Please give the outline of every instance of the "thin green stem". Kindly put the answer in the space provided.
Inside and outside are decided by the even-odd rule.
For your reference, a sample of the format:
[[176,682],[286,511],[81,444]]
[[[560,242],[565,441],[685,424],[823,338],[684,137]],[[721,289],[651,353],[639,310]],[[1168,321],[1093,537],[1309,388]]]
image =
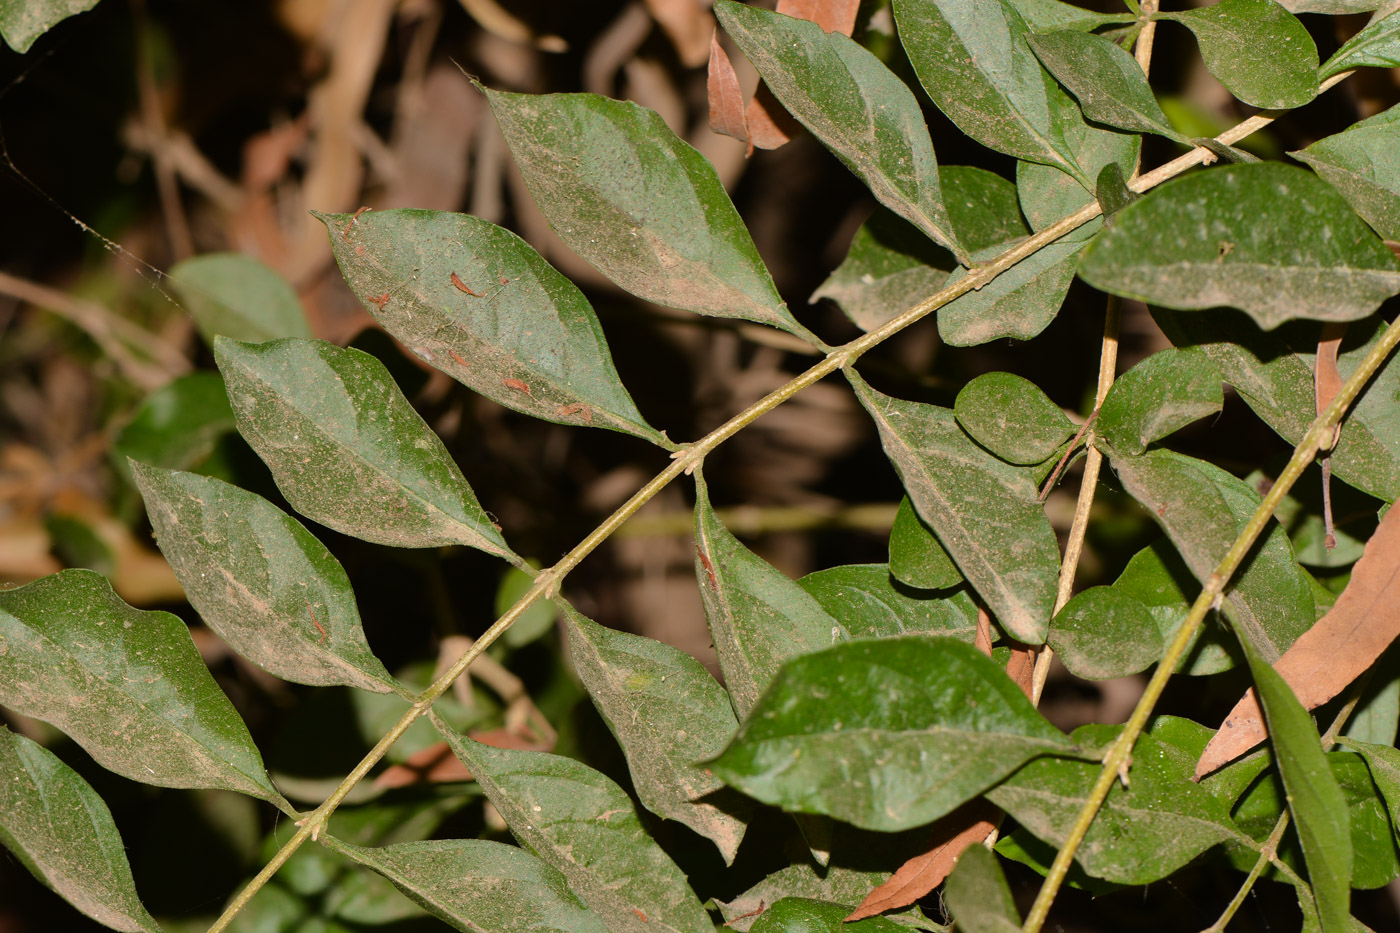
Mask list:
[[1039,932],[1077,851],[1122,768],[1126,766],[1135,743],[1178,664],[1206,616],[1263,531],[1277,506],[1308,466],[1354,400],[1400,341],[1400,326],[1391,324],[1325,410],[1313,421],[1283,471],[1211,575],[1164,654],[1133,713],[1105,757],[1102,770],[1083,807],[1053,863],[1022,929],[1027,933]]

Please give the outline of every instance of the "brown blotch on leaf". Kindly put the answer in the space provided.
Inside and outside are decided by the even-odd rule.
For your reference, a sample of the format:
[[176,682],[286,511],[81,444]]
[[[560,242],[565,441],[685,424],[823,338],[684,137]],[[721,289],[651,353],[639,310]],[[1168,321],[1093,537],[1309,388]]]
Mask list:
[[572,403],[559,406],[557,413],[562,416],[575,416],[585,422],[589,423],[593,420],[591,408],[587,405],[583,403]]
[[342,231],[342,238],[348,240],[349,233],[352,228],[358,225],[358,218],[365,212],[371,209],[367,206],[362,206],[355,211],[350,220],[344,227]]
[[523,393],[527,395],[531,394],[530,386],[526,383],[518,379],[510,378],[506,378],[502,381],[506,387]]
[[455,271],[451,271],[450,276],[452,284],[459,290],[473,297],[486,297],[484,293],[478,293],[467,286]]

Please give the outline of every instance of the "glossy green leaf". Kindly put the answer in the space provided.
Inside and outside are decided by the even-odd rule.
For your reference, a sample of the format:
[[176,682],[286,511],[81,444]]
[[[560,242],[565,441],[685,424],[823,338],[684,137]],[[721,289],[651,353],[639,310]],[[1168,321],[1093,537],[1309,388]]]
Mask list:
[[83,913],[110,928],[123,931],[157,931],[161,928],[145,909],[136,892],[124,846],[108,807],[85,780],[44,747],[0,725],[0,843],[40,881]]
[[905,496],[901,500],[891,529],[889,543],[889,573],[902,584],[923,589],[946,589],[962,583],[962,576],[933,531],[919,516],[909,498]]
[[1075,431],[1074,425],[1059,407],[1037,386],[1025,378],[1006,372],[990,372],[976,377],[963,386],[956,397],[953,408],[958,423],[979,444],[1000,458],[1014,464],[1030,465],[1040,463],[1052,455]]
[[709,502],[707,486],[698,470],[696,474],[697,498],[695,516],[696,574],[711,634],[733,707],[740,717],[746,716],[786,658],[822,648],[849,637],[845,625],[828,615],[808,592],[740,543],[717,518]]
[[655,640],[599,626],[564,603],[563,608],[573,666],[627,758],[632,783],[642,804],[658,816],[679,821],[715,843],[727,864],[732,864],[752,809],[751,801],[725,790],[722,782],[696,763],[719,753],[739,727],[726,692],[691,655]]
[[1247,659],[1269,731],[1270,740],[1287,795],[1288,804],[1300,840],[1323,932],[1349,929],[1350,887],[1353,857],[1346,803],[1323,753],[1316,727],[1285,681],[1265,659],[1248,634],[1237,632]]
[[368,354],[319,341],[285,340],[253,345],[220,338],[214,352],[226,382],[241,434],[266,462],[286,500],[302,514],[330,528],[374,542],[402,547],[427,547],[461,543],[499,556],[511,553],[444,446],[398,389],[382,363]]
[[761,913],[750,929],[755,933],[872,933],[902,933],[909,928],[882,917],[873,917],[850,924],[843,923],[843,918],[852,912],[851,906],[804,898],[787,897],[774,903]]
[[972,845],[961,855],[952,874],[948,877],[944,894],[948,908],[959,929],[969,933],[1014,933],[1020,929],[1020,919],[1008,885],[994,854],[982,845]]
[[[1322,65],[1319,77],[1324,79],[1340,72],[1360,67],[1394,67],[1400,64],[1400,10],[1393,10],[1388,14],[1372,21],[1349,40]],[[1375,0],[1370,0],[1371,6],[1375,6]]]
[[1093,33],[1061,30],[1030,37],[1029,44],[1045,67],[1075,96],[1086,118],[1132,132],[1154,133],[1187,144],[1188,138],[1176,131],[1160,108],[1141,68],[1133,57],[1116,43]]
[[0,0],[0,35],[16,53],[26,53],[37,39],[58,23],[69,17],[93,8],[99,0]]
[[799,812],[823,813],[872,830],[893,831],[929,823],[990,787],[1037,755],[1070,752],[1070,741],[1044,719],[998,665],[971,645],[947,638],[906,635],[898,638],[851,641],[792,659],[783,668],[728,747],[709,767],[726,781],[759,800]]
[[[1185,617],[1200,588],[1191,571],[1167,539],[1159,539],[1132,557],[1111,588],[1143,605],[1156,623],[1162,646],[1173,636]],[[1177,669],[1184,674],[1199,676],[1223,672],[1235,666],[1235,661],[1222,642],[1223,630],[1216,626],[1203,626],[1192,640]]]
[[499,749],[469,740],[431,714],[435,726],[475,777],[520,843],[565,876],[569,889],[601,918],[610,933],[713,933],[713,926],[680,870],[646,832],[628,795],[604,775],[574,760],[546,753]]
[[1178,21],[1194,32],[1206,67],[1237,99],[1259,108],[1290,108],[1305,104],[1318,94],[1318,50],[1305,26],[1274,0],[1223,0],[1213,5],[1176,13],[1156,13],[1152,18]]
[[[1199,581],[1207,580],[1258,506],[1260,495],[1246,484],[1212,464],[1163,449],[1155,449],[1139,456],[1121,456],[1110,450],[1113,466],[1127,492],[1145,506],[1167,534]],[[1245,571],[1237,576],[1228,594],[1226,612],[1236,624],[1245,628],[1271,664],[1315,621],[1314,602],[1308,578],[1295,561],[1285,532],[1271,519],[1265,539],[1257,546]]]
[[187,470],[200,466],[210,457],[219,441],[236,430],[235,423],[222,378],[217,373],[202,371],[183,375],[145,398],[115,439],[113,449],[121,469],[126,470],[126,458],[167,468]]
[[1019,12],[1033,32],[1047,32],[1063,29],[1088,30],[1112,23],[1131,23],[1134,17],[1129,13],[1109,14],[1100,13],[1058,0],[1007,0]]
[[204,340],[212,346],[215,336],[222,336],[253,343],[282,338],[308,338],[312,336],[299,299],[291,285],[271,267],[253,257],[238,253],[227,252],[201,255],[178,263],[170,270],[170,278]]
[[592,94],[517,94],[486,89],[488,101],[536,204],[568,246],[624,289],[648,301],[712,316],[744,319],[772,325],[814,342],[812,335],[789,313],[711,163],[673,133],[655,111]]
[[1078,677],[1090,680],[1102,680],[1126,676],[1144,670],[1159,660],[1165,646],[1156,622],[1145,605],[1115,587],[1097,586],[1078,593],[1052,620],[1047,641],[1066,668]]
[[[1004,272],[983,288],[963,294],[937,310],[939,334],[951,346],[974,346],[1005,338],[1027,340],[1034,338],[1051,323],[1062,305],[1076,271],[1085,242],[1070,238],[1049,244]],[[972,254],[976,262],[989,261],[1015,244],[1006,243]],[[956,272],[950,277],[949,284],[963,278],[965,273]]]
[[901,41],[920,81],[932,100],[962,131],[980,143],[1015,157],[1056,166],[1089,186],[1093,184],[1077,164],[1073,147],[1065,139],[1066,127],[1083,121],[1074,102],[1042,68],[1028,44],[1029,28],[1014,7],[1003,0],[967,3],[956,0],[894,0],[893,7]]
[[18,713],[49,722],[81,745],[101,765],[132,780],[167,787],[228,789],[272,801],[282,800],[269,781],[260,756],[244,724],[203,663],[185,624],[169,613],[134,609],[121,600],[104,577],[87,570],[67,570],[15,589],[0,591],[0,703]]
[[537,418],[562,424],[604,427],[658,442],[662,436],[643,419],[615,370],[601,326],[585,296],[516,234],[465,214],[417,210],[394,210],[317,216],[327,225],[331,244],[346,281],[383,326],[419,358],[497,403]]
[[921,108],[912,91],[873,54],[841,32],[827,32],[814,22],[724,0],[715,5],[715,13],[726,32],[756,68],[778,101],[865,183],[876,199],[967,263],[967,254],[958,242],[942,200],[937,162]]
[[1274,162],[1216,167],[1167,182],[1120,212],[1084,255],[1078,273],[1092,285],[1115,294],[1184,310],[1204,310],[1226,304],[1246,311],[1265,329],[1295,317],[1344,322],[1370,315],[1386,298],[1400,291],[1400,264],[1332,187],[1306,171]]
[[[1315,415],[1314,365],[1320,326],[1301,322],[1263,333],[1243,314],[1218,310],[1207,315],[1175,313],[1154,309],[1154,318],[1177,346],[1200,345],[1254,412],[1291,445],[1299,443]],[[1400,390],[1400,360],[1392,357],[1373,379],[1368,390],[1349,408],[1338,443],[1331,453],[1333,476],[1387,502],[1400,496],[1400,409],[1391,401]],[[1381,321],[1350,324],[1337,361],[1342,378],[1347,379],[1381,335]]]
[[355,846],[327,836],[322,844],[360,865],[382,874],[404,893],[455,929],[472,933],[607,933],[608,927],[569,890],[564,875],[521,848],[490,841],[461,839],[411,842],[377,848]]
[[[1126,786],[1116,781],[1075,858],[1088,875],[1118,883],[1141,885],[1168,876],[1213,846],[1228,842],[1249,844],[1250,840],[1232,824],[1227,806],[1192,781],[1195,759],[1190,753],[1144,734],[1134,748]],[[1027,765],[987,794],[989,800],[1005,810],[1035,836],[1057,847],[1063,844],[1103,767],[1098,763],[1060,758],[1042,758]],[[1118,734],[1122,726],[1089,725],[1076,729],[1071,738],[1082,748],[1106,747]]]
[[309,685],[346,685],[385,694],[398,686],[367,645],[349,580],[340,564],[308,530],[265,499],[217,479],[134,463],[130,464],[159,545],[203,621],[239,654],[280,678]]
[[1151,442],[1159,440],[1196,421],[1219,412],[1223,405],[1222,379],[1219,370],[1204,352],[1196,348],[1163,350],[1139,362],[1117,379],[1101,406],[1093,429],[1119,451],[1134,454],[1142,453]]
[[976,607],[968,595],[960,590],[947,595],[913,589],[894,578],[887,564],[861,564],[840,566],[807,575],[796,582],[816,599],[829,616],[840,620],[853,637],[864,638],[914,634],[943,635],[972,643],[976,630]]
[[[1356,212],[1362,216],[1381,237],[1400,241],[1400,155],[1395,146],[1395,139],[1400,130],[1400,106],[1387,110],[1354,124],[1345,131],[1319,140],[1303,150],[1290,152],[1291,156],[1307,164],[1342,195]],[[1400,56],[1400,11],[1388,18],[1396,41],[1396,51]]]
[[1043,643],[1058,579],[1059,549],[1052,529],[1039,503],[1037,486],[1028,471],[1004,463],[980,450],[957,426],[952,411],[925,404],[903,401],[875,392],[852,369],[846,372],[860,401],[877,423],[884,449],[899,474],[912,503],[1006,631],[1021,642]]

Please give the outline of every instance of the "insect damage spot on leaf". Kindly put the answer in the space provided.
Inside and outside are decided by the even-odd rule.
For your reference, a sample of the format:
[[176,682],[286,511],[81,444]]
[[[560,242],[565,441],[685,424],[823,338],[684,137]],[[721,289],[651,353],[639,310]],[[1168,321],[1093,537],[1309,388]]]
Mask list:
[[561,405],[556,409],[559,415],[564,416],[575,416],[588,423],[591,423],[593,419],[592,411],[590,407],[582,403],[573,403],[569,404]]
[[451,271],[450,276],[453,285],[459,290],[473,297],[481,298],[486,297],[484,293],[477,292],[468,287],[458,275],[455,271]]
[[382,312],[384,307],[390,299],[390,293],[386,292],[378,296],[365,296],[365,300],[370,303],[375,305],[377,309]]
[[507,378],[502,381],[506,387],[530,396],[531,392],[530,386],[525,382],[518,379],[510,378]]

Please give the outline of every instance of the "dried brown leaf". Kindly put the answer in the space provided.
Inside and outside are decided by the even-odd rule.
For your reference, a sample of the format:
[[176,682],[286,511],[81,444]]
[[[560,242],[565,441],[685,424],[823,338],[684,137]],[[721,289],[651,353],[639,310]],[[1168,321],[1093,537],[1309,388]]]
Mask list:
[[[748,131],[745,119],[743,93],[730,59],[718,40],[717,31],[711,34],[707,83],[710,128],[717,133],[748,142]],[[750,142],[749,149],[751,154],[753,146]]]
[[985,607],[978,605],[977,610],[976,631],[973,645],[980,651],[991,658],[993,639],[990,622],[990,617]]
[[[446,741],[440,741],[421,749],[409,756],[401,763],[390,766],[375,781],[375,786],[385,789],[406,786],[422,782],[443,783],[474,780],[472,774],[455,755]],[[469,735],[474,740],[493,747],[515,750],[550,751],[554,745],[553,729],[546,735],[536,735],[526,727],[471,731]]]
[[1032,695],[1032,681],[1037,653],[1033,647],[1015,644],[1012,648],[1006,669],[1008,675],[1029,699]]
[[700,0],[645,0],[648,10],[674,46],[681,61],[687,67],[696,67],[705,62],[710,49],[705,37],[714,30],[713,16]]
[[860,5],[859,0],[779,0],[776,8],[776,12],[818,23],[826,32],[839,32],[850,37]]
[[1338,368],[1338,350],[1347,328],[1347,323],[1328,322],[1323,325],[1318,346],[1315,368],[1316,413],[1320,414],[1326,409],[1342,386],[1343,380]]
[[[1274,666],[1307,709],[1313,709],[1334,697],[1366,670],[1400,633],[1400,514],[1394,509],[1388,511],[1353,569],[1350,582],[1331,610],[1286,651]],[[1197,780],[1262,742],[1267,735],[1255,693],[1251,688],[1230,713],[1204,751],[1196,767]]]

